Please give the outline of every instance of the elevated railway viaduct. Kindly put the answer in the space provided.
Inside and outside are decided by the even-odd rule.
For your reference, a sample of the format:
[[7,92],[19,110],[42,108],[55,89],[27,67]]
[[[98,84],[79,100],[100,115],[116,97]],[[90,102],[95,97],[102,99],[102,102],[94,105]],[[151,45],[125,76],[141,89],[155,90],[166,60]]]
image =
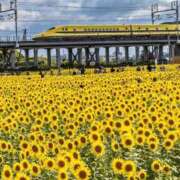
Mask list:
[[[144,26],[140,25],[135,27],[131,25],[132,26],[123,26],[69,26],[65,27],[61,26],[52,28],[46,32],[40,34],[34,37],[34,39],[30,41],[19,41],[19,47],[17,48],[24,50],[25,54],[25,58],[28,63],[29,59],[29,51],[33,49],[34,55],[34,64],[38,66],[38,51],[41,49],[47,49],[47,63],[49,68],[51,68],[52,61],[51,52],[52,49],[56,49],[56,58],[57,66],[60,67],[62,62],[60,52],[60,48],[66,48],[68,51],[68,58],[69,64],[73,64],[75,61],[79,64],[83,63],[82,62],[82,52],[84,49],[85,55],[85,60],[86,64],[90,64],[90,62],[94,62],[98,66],[100,62],[100,48],[105,48],[105,60],[106,64],[110,64],[110,48],[115,46],[116,50],[116,59],[118,64],[118,55],[119,47],[123,47],[125,54],[125,61],[129,61],[129,47],[135,47],[136,57],[137,61],[139,58],[139,47],[143,47],[144,51],[144,61],[148,61],[149,47],[153,47],[153,55],[157,60],[161,60],[163,57],[163,46],[169,46],[170,59],[180,55],[179,50],[178,41],[178,37],[180,32],[179,28],[175,25],[166,25],[160,26],[154,25]],[[13,40],[8,42],[0,42],[0,49],[3,53],[4,62],[9,64],[13,69],[15,66],[15,54],[16,44]]]

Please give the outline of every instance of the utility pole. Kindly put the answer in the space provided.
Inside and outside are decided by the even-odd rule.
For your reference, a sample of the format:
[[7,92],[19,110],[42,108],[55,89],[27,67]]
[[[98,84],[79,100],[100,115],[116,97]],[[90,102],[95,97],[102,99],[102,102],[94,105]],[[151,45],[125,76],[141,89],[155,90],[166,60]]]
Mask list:
[[19,48],[18,37],[18,18],[17,5],[17,0],[14,0],[14,6],[15,20],[15,24],[16,38],[16,48]]
[[157,21],[161,20],[161,19],[165,18],[168,19],[166,18],[176,19],[177,24],[178,23],[179,17],[179,9],[178,0],[173,0],[175,1],[172,1],[170,5],[171,5],[170,8],[165,9],[163,10],[159,10],[159,5],[157,3],[152,5],[151,8],[152,24],[153,24]]
[[2,5],[0,2],[0,14],[7,13],[7,12],[11,13],[9,12],[14,12],[15,31],[16,42],[14,43],[16,43],[15,46],[17,49],[19,47],[18,38],[18,13],[17,4],[17,0],[11,0],[10,3],[10,8],[6,10],[2,10]]
[[170,8],[168,8],[164,10],[159,10],[158,5],[159,4],[153,4],[151,7],[152,25],[153,24],[157,21],[158,21],[164,17],[168,18],[172,18],[175,19],[174,22],[176,24],[177,28],[176,27],[177,35],[177,41],[179,41],[180,32],[178,31],[180,31],[179,26],[179,0],[176,0],[172,1],[170,5],[171,5]]
[[177,0],[176,3],[176,16],[177,30],[177,41],[179,41],[179,1]]

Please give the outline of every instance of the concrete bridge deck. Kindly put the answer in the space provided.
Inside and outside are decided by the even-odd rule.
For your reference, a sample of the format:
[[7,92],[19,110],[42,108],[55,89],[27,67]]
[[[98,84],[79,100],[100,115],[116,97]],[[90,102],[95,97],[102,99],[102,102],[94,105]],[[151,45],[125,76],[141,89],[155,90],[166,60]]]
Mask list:
[[[130,36],[125,38],[123,37],[111,37],[107,38],[87,39],[89,38],[83,39],[65,39],[50,41],[46,40],[42,41],[35,41],[31,40],[27,41],[18,41],[19,46],[18,48],[25,51],[25,58],[27,62],[29,58],[29,50],[34,49],[34,61],[38,66],[38,49],[47,49],[47,56],[48,66],[50,69],[52,60],[51,55],[51,49],[56,49],[56,53],[57,67],[61,66],[60,48],[68,48],[68,60],[71,65],[76,61],[78,64],[82,64],[82,49],[84,49],[86,58],[85,57],[86,64],[88,64],[93,61],[94,61],[97,66],[100,62],[100,53],[99,48],[105,48],[106,58],[106,64],[110,63],[110,47],[116,47],[116,58],[118,64],[118,59],[119,47],[124,47],[125,55],[125,61],[129,61],[129,47],[136,47],[136,59],[140,58],[139,47],[144,47],[144,61],[148,61],[149,51],[149,46],[154,47],[154,51],[152,52],[154,57],[159,60],[163,58],[163,46],[169,46],[170,56],[170,60],[174,56],[174,52],[175,52],[174,48],[177,43],[177,36],[171,37],[163,36],[157,37],[145,36],[135,37]],[[9,63],[13,67],[15,64],[14,60],[15,56],[14,54],[16,47],[16,41],[2,41],[0,44],[0,50],[3,51],[4,59],[8,59]],[[94,48],[94,52],[90,52],[90,48]],[[12,52],[9,55],[9,49]],[[74,52],[74,49],[76,49],[77,53]]]

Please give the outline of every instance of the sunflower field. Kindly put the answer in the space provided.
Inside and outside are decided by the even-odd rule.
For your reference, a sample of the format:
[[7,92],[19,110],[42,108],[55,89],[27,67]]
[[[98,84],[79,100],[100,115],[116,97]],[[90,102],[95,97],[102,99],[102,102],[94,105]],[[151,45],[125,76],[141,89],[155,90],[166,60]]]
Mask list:
[[2,180],[68,180],[123,180],[127,179],[132,180],[180,180],[180,71],[174,66],[167,66],[166,71],[162,72],[159,70],[150,73],[146,71],[137,72],[134,68],[128,68],[123,72],[119,72],[100,74],[96,74],[90,73],[83,76],[57,75],[47,75],[43,78],[36,74],[15,76],[0,76],[0,168]]

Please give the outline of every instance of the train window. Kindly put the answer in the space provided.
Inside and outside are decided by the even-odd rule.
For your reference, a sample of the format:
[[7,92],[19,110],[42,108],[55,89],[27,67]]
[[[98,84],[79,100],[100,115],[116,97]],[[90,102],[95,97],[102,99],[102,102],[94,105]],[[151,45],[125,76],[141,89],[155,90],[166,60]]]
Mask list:
[[56,28],[54,27],[51,28],[47,30],[54,30]]
[[128,30],[128,28],[127,26],[125,30]]
[[74,27],[73,31],[75,32],[76,30]]
[[150,30],[148,29],[150,28],[146,28],[146,31]]
[[66,32],[67,30],[68,32],[68,28],[64,28]]
[[138,29],[141,30],[141,27],[139,25]]
[[167,27],[166,30],[167,31],[170,29]]
[[116,31],[119,31],[119,28],[117,28]]
[[157,26],[156,30],[159,31],[159,28]]

